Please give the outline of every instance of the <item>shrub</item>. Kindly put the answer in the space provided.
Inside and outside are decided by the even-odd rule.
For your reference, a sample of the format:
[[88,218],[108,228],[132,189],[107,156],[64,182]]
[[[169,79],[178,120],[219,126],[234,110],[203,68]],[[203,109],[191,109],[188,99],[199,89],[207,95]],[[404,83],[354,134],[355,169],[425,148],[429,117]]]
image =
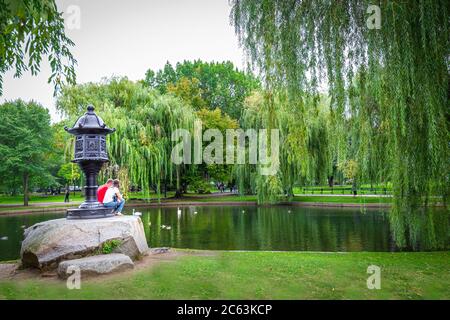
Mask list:
[[102,246],[101,250],[103,254],[108,254],[112,253],[114,249],[118,247],[121,244],[121,240],[115,239],[111,240],[109,240],[103,243]]

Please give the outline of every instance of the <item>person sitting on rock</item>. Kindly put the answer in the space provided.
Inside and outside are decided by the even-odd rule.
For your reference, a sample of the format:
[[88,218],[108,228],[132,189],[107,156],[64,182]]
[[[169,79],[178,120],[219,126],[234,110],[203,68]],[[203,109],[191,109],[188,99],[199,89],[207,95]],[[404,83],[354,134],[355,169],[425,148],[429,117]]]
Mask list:
[[105,207],[114,208],[114,213],[117,215],[122,215],[122,211],[125,203],[125,200],[121,194],[119,190],[120,184],[119,180],[115,179],[112,184],[107,190],[104,197],[103,202],[103,203]]
[[105,194],[108,189],[109,188],[111,187],[113,183],[113,179],[108,179],[106,183],[98,188],[97,191],[97,199],[99,203],[103,203],[104,201]]

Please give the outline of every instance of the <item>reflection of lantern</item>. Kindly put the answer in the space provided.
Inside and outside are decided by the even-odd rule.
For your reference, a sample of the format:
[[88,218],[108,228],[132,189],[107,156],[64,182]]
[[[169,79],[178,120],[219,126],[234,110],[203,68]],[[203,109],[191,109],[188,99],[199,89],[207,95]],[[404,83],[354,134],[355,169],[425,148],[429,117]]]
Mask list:
[[98,202],[96,193],[97,189],[97,176],[104,163],[109,161],[106,146],[106,135],[114,132],[116,130],[107,127],[104,123],[102,119],[95,114],[93,105],[89,105],[85,114],[79,118],[72,128],[65,128],[66,131],[75,136],[75,143],[74,158],[73,162],[78,163],[86,178],[85,195],[85,201],[76,209],[71,209],[67,210],[67,219],[99,218],[113,216],[113,208],[105,208],[102,204]]

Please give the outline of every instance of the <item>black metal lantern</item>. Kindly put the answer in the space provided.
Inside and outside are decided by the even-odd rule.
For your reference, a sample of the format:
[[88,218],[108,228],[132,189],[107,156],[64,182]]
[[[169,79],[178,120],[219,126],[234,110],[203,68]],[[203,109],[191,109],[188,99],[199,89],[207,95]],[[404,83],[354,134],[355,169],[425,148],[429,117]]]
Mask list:
[[80,117],[72,128],[65,127],[66,132],[75,135],[75,143],[74,158],[72,162],[78,163],[86,178],[85,195],[85,201],[76,209],[68,209],[66,215],[67,219],[79,219],[100,218],[113,216],[113,208],[107,208],[97,201],[97,176],[104,163],[109,161],[106,146],[106,135],[113,133],[115,129],[108,128],[101,118],[96,115],[93,106],[89,105],[85,114]]

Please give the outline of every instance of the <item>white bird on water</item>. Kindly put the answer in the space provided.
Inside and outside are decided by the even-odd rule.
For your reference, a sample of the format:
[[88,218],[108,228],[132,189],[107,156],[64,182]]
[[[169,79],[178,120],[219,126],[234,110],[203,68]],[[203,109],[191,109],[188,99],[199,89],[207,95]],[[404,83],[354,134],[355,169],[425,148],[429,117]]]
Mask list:
[[177,210],[177,214],[180,215],[181,215],[182,212],[180,208],[178,206]]
[[6,236],[4,236],[0,238],[0,240],[8,240],[8,237]]
[[133,211],[132,215],[135,216],[142,216],[142,213],[137,211],[136,212],[134,208]]

